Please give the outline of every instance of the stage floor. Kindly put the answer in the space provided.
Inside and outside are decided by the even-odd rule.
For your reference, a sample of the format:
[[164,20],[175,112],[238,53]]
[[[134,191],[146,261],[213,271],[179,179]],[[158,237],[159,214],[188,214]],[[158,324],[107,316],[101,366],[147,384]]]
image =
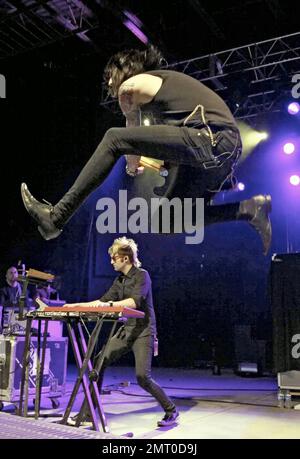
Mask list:
[[[153,376],[174,400],[180,412],[180,417],[177,425],[167,428],[157,428],[156,423],[164,415],[158,403],[136,384],[133,368],[115,366],[107,370],[104,382],[104,387],[111,390],[111,394],[103,395],[103,406],[110,429],[110,435],[102,434],[104,438],[122,438],[131,432],[136,439],[300,439],[300,410],[277,408],[277,382],[275,377],[244,378],[235,375],[229,370],[223,370],[221,376],[213,376],[210,371],[203,370],[171,368],[153,368]],[[31,420],[37,427],[46,422],[54,423],[64,413],[76,376],[76,368],[69,365],[66,394],[60,399],[60,408],[52,409],[51,401],[44,395],[42,399],[42,414],[50,417],[43,417],[38,421]],[[5,422],[17,420],[13,413],[14,405],[5,403],[0,420],[0,438],[5,438]],[[89,429],[83,426],[79,429],[63,426],[62,438],[73,438],[82,435],[81,431]],[[81,389],[75,403],[73,413],[76,413],[81,404],[83,394]],[[26,438],[37,438],[30,435],[30,429]],[[300,402],[293,399],[292,404],[296,405]],[[32,399],[30,399],[30,407],[33,411]],[[9,418],[4,414],[9,413]]]

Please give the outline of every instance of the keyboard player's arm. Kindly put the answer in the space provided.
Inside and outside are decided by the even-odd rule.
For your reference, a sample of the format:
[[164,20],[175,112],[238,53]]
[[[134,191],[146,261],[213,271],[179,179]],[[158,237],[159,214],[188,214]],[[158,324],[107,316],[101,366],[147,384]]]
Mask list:
[[110,288],[100,299],[100,301],[104,302],[106,307],[107,306],[116,306],[116,307],[120,306],[127,307],[133,309],[137,308],[137,304],[134,298],[133,297],[125,298],[126,299],[119,300],[120,296],[120,288],[118,278],[114,281],[114,282]]
[[110,306],[109,301],[109,300],[118,299],[118,290],[116,285],[116,281],[114,281],[114,282],[108,291],[99,299],[92,301],[88,302],[76,303],[69,303],[64,305],[64,307],[92,307],[90,308],[97,307],[106,307]]
[[99,300],[95,300],[95,301],[86,302],[76,303],[67,303],[62,307],[66,308],[71,307],[71,308],[78,307],[92,307],[90,308],[96,307],[100,307],[109,306],[109,304],[107,303],[105,303]]
[[119,301],[111,301],[107,303],[104,305],[117,307],[120,306],[129,308],[134,309],[137,307],[135,302],[133,298],[129,298]]
[[[149,274],[145,271],[140,271],[137,276],[135,284],[131,291],[131,295],[130,297],[120,301],[113,301],[111,306],[121,306],[128,307],[134,309],[140,309],[142,300],[145,299],[149,291],[150,285],[151,287],[151,282]],[[101,297],[101,300],[109,300],[109,296],[105,295],[104,297]]]
[[[109,307],[110,305],[109,301],[117,300],[119,298],[118,293],[118,289],[116,284],[116,280],[114,282],[108,291],[99,299],[92,301],[88,302],[76,303],[65,304],[64,307],[88,307],[92,308],[101,307]],[[121,304],[125,306],[123,303]]]
[[107,307],[112,306],[119,307],[117,306],[127,307],[132,309],[136,309],[137,307],[136,301],[132,298],[128,298],[120,301],[112,301],[105,302],[98,300],[93,301],[89,302],[75,303],[68,303],[64,304],[63,308],[86,307],[94,308],[101,307]]
[[145,298],[148,292],[151,285],[151,281],[149,275],[146,271],[140,271],[137,278],[136,282],[131,292],[131,296],[122,300],[118,300],[119,296],[119,290],[117,286],[117,279],[113,284],[109,290],[98,300],[93,301],[84,303],[80,303],[66,304],[62,307],[89,307],[93,308],[94,307],[121,306],[136,309],[140,308],[142,299]]
[[92,302],[72,303],[67,303],[62,307],[66,308],[71,307],[69,308],[82,307],[88,307],[92,308],[101,307],[118,306],[127,307],[132,309],[136,309],[136,304],[133,298],[130,298],[119,301],[110,301],[104,302],[100,300],[90,301]]

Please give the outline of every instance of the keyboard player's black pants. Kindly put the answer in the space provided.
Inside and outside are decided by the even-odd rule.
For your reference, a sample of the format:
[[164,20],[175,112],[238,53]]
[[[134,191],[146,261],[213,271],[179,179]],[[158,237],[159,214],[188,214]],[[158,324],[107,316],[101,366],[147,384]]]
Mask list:
[[175,404],[170,399],[159,385],[151,378],[151,367],[154,342],[154,336],[151,335],[134,338],[130,332],[123,325],[112,338],[108,347],[105,352],[104,359],[104,364],[98,380],[99,391],[102,387],[103,379],[105,369],[112,363],[119,359],[123,355],[131,351],[133,352],[135,360],[135,368],[137,381],[140,386],[154,397],[162,407],[166,413],[170,413],[176,410]]

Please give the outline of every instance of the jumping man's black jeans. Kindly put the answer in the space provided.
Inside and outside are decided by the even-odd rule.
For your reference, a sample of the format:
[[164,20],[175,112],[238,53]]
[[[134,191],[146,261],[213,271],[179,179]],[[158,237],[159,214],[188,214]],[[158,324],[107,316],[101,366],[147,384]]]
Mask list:
[[154,125],[146,126],[119,128],[112,128],[107,131],[91,158],[84,167],[73,185],[65,195],[54,208],[54,223],[58,226],[63,226],[92,191],[96,189],[106,178],[120,157],[126,154],[146,156],[176,164],[190,165],[197,168],[204,178],[206,174],[215,176],[216,186],[224,181],[234,166],[241,152],[241,141],[238,131],[222,128],[214,134],[217,146],[213,147],[206,128],[199,129],[188,127],[177,127],[165,125]]

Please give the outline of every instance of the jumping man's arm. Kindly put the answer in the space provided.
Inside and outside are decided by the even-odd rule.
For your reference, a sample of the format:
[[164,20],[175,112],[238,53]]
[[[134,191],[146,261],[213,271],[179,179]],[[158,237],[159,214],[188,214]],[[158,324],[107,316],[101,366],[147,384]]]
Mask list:
[[140,113],[138,99],[138,94],[137,94],[134,81],[125,81],[120,87],[118,96],[119,100],[119,104],[122,111],[126,118],[126,126],[140,126]]
[[[140,74],[130,78],[122,83],[119,89],[118,95],[119,103],[121,109],[126,118],[126,127],[141,126],[141,118],[140,107],[145,104],[149,103],[155,96],[159,90],[163,82],[162,78],[147,74]],[[127,155],[127,172],[131,175],[136,175],[140,170],[141,173],[143,168],[139,168],[140,157],[132,155]]]
[[[122,111],[126,118],[126,127],[131,127],[140,126],[140,112],[139,107],[137,101],[137,96],[135,92],[135,85],[133,81],[128,82],[124,82],[121,86],[119,90],[119,104]],[[127,167],[127,172],[131,175],[135,175],[137,170],[138,170],[141,156],[137,155],[126,155]]]

